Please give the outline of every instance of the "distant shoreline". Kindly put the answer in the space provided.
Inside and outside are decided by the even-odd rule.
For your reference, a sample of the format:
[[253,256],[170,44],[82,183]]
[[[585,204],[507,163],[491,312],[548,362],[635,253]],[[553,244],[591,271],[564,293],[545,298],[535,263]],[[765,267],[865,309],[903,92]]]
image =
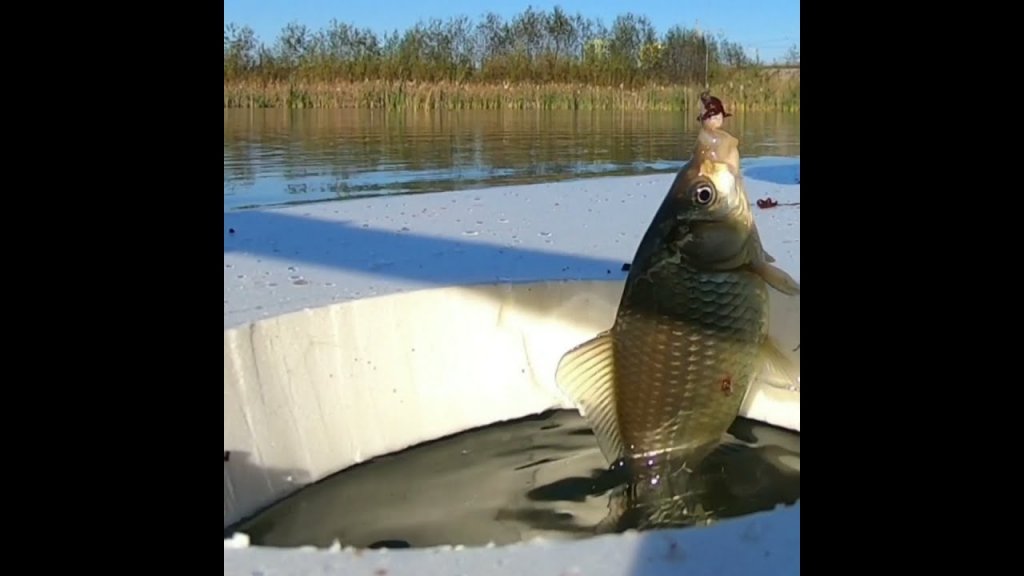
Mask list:
[[[698,107],[698,98],[703,85],[661,85],[611,86],[576,83],[488,82],[424,82],[394,80],[336,81],[312,79],[266,79],[254,76],[224,80],[224,109],[269,108],[363,109],[400,110],[630,110],[695,111]],[[775,111],[798,112],[800,108],[799,70],[766,68],[733,75],[729,81],[712,83],[711,90],[724,101],[729,111]]]
[[799,110],[799,45],[796,41],[782,57],[769,64],[721,34],[677,24],[658,32],[650,18],[635,12],[622,12],[606,23],[600,18],[571,14],[557,6],[547,11],[530,7],[505,17],[490,11],[477,17],[464,15],[422,20],[405,29],[382,33],[335,19],[318,31],[294,21],[284,25],[278,36],[265,44],[250,26],[224,23],[224,108],[336,108],[404,110],[469,109],[635,110],[696,111],[700,91],[707,86],[726,103],[727,110]]

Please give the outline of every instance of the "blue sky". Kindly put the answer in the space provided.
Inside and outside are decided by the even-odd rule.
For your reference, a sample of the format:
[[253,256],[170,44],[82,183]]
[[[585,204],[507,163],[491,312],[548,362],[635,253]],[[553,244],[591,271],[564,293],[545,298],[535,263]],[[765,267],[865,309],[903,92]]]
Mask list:
[[799,46],[800,30],[800,0],[637,0],[633,2],[618,0],[562,0],[558,1],[522,0],[492,0],[488,1],[448,0],[224,0],[224,21],[250,26],[262,41],[269,43],[275,41],[282,27],[289,22],[295,21],[316,30],[327,26],[332,18],[382,33],[409,28],[419,20],[465,15],[477,22],[485,12],[492,11],[507,18],[524,10],[528,5],[547,12],[557,4],[570,14],[579,12],[586,17],[600,18],[609,26],[616,15],[629,11],[647,16],[660,34],[677,23],[691,28],[697,25],[710,33],[723,34],[730,40],[742,44],[752,57],[757,52],[764,62],[782,56],[793,43]]

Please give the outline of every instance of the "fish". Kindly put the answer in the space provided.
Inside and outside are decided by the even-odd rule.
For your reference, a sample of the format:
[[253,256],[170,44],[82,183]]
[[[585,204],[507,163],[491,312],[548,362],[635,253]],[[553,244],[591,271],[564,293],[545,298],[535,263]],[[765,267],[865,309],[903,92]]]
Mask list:
[[609,467],[622,472],[629,482],[598,531],[620,524],[629,511],[640,510],[640,526],[662,526],[700,519],[699,503],[685,497],[687,479],[698,464],[727,440],[726,432],[737,417],[745,396],[756,379],[774,387],[799,388],[799,370],[769,334],[769,289],[798,299],[800,284],[778,266],[762,245],[739,167],[738,140],[723,129],[701,125],[690,160],[679,170],[635,251],[612,327],[566,352],[558,362],[555,379],[560,389],[572,400],[591,427]]

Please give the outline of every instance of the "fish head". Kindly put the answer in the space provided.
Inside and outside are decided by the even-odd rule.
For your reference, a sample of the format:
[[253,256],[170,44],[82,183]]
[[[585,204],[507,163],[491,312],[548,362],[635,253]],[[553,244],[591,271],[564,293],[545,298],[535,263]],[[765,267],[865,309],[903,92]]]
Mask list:
[[681,169],[673,183],[659,216],[665,221],[661,228],[666,234],[666,248],[675,255],[699,267],[722,269],[739,267],[758,257],[760,253],[759,241],[755,230],[753,216],[740,173],[736,138],[721,130],[705,128],[700,131],[691,160]]

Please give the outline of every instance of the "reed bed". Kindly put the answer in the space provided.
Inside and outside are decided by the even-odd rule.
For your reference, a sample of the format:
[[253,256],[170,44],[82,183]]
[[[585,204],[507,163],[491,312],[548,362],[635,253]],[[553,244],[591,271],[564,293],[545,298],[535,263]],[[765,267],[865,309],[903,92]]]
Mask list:
[[[696,108],[703,86],[648,86],[635,88],[561,83],[466,83],[448,82],[342,81],[302,80],[268,81],[245,79],[224,82],[224,108],[306,108],[331,109],[434,110],[504,109],[527,110],[633,110],[688,111]],[[800,100],[799,79],[759,78],[745,79],[739,78],[712,87],[715,94],[727,102],[729,108],[743,111],[766,110],[799,111]]]

